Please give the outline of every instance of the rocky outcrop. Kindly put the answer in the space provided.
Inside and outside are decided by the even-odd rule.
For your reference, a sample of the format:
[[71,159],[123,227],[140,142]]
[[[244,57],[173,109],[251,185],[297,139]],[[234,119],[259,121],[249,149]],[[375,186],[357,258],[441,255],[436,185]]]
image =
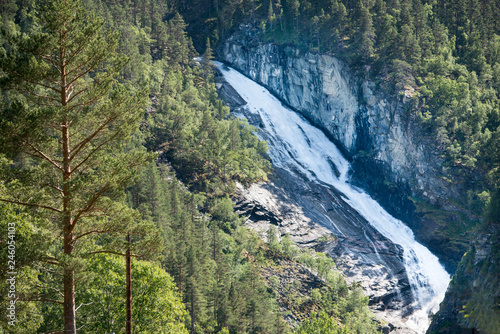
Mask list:
[[[322,128],[352,162],[355,180],[371,193],[389,212],[406,222],[414,231],[418,240],[425,244],[445,262],[449,270],[454,270],[456,264],[466,249],[463,242],[451,241],[442,235],[444,220],[461,221],[461,214],[467,214],[455,202],[461,196],[459,189],[441,176],[441,158],[433,147],[430,139],[423,136],[418,124],[409,110],[409,101],[414,93],[410,86],[400,99],[390,98],[379,92],[375,93],[374,83],[358,77],[343,63],[333,56],[301,52],[291,47],[262,42],[257,32],[249,26],[243,26],[222,45],[219,51],[220,56],[224,61],[265,86],[288,105],[306,117],[318,127]],[[444,219],[435,219],[429,210],[415,212],[414,198],[446,214]]]
[[[277,265],[262,267],[262,275],[268,283],[268,285],[276,296],[276,300],[280,308],[280,312],[284,313],[284,318],[292,327],[296,327],[304,318],[312,312],[319,311],[316,305],[311,302],[309,297],[313,289],[320,289],[326,286],[326,283],[307,267],[296,262],[285,259],[275,259]],[[305,301],[299,304],[296,302],[297,298],[303,299]]]
[[[415,333],[404,326],[404,321],[412,312],[413,296],[401,257],[401,249],[392,243],[375,230],[356,212],[343,202],[342,196],[333,189],[326,189],[321,185],[309,183],[283,170],[277,169],[270,182],[253,184],[247,188],[238,184],[238,191],[234,199],[236,212],[245,216],[247,226],[264,236],[271,225],[276,226],[280,235],[289,234],[299,247],[309,247],[326,253],[335,259],[337,267],[349,283],[360,283],[366,293],[370,298],[370,308],[383,320],[391,324],[392,328],[401,328],[401,333]],[[333,231],[336,236],[328,242],[319,241],[322,236],[330,235]]]

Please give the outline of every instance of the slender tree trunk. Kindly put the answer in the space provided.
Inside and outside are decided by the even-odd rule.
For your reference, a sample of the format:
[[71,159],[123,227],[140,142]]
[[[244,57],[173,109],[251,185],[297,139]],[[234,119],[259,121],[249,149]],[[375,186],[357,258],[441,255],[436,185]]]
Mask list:
[[[69,132],[67,127],[63,127],[63,140],[64,162],[64,167],[63,178],[64,182],[63,189],[63,217],[64,239],[64,253],[69,256],[72,256],[74,241],[73,224],[72,213],[70,209],[70,197],[71,193],[69,189],[68,182],[70,180],[71,172],[69,164]],[[76,334],[76,320],[75,297],[75,272],[71,263],[70,266],[64,268],[64,330],[66,334]]]
[[[76,321],[75,298],[75,272],[73,268],[67,268],[67,266],[64,270],[64,330],[65,334],[76,334]],[[73,234],[65,227],[64,238],[64,250],[65,254],[72,254],[72,238]]]
[[191,334],[194,334],[195,332],[195,322],[194,305],[194,288],[192,285],[191,290],[191,308],[190,312],[191,320]]
[[[71,177],[71,165],[70,156],[71,158],[70,144],[69,123],[66,114],[61,125],[63,168],[62,174],[63,182],[63,217],[64,241],[64,253],[71,257],[74,245],[73,220],[73,214],[71,210],[71,190],[69,184]],[[75,296],[75,272],[71,263],[69,267],[65,266],[64,271],[64,332],[67,334],[76,334],[76,319]],[[62,46],[60,52],[60,65],[61,81],[60,85],[61,103],[64,114],[68,103],[68,88],[66,85],[67,76],[66,69],[66,51]],[[66,38],[65,32],[61,32],[60,39],[62,45]]]
[[127,235],[128,248],[126,252],[126,314],[126,334],[132,334],[132,293],[131,270],[131,263],[130,238],[130,234]]
[[[71,171],[69,159],[70,155],[69,142],[69,129],[67,123],[62,127],[63,159],[63,217],[64,239],[64,253],[69,256],[71,256],[73,251],[74,240],[72,211],[70,207],[71,191],[68,184],[71,178]],[[75,272],[71,263],[70,266],[64,268],[64,330],[66,334],[76,334],[76,320],[75,297]]]
[[213,241],[213,259],[216,263],[216,234],[217,232],[215,224],[214,224]]

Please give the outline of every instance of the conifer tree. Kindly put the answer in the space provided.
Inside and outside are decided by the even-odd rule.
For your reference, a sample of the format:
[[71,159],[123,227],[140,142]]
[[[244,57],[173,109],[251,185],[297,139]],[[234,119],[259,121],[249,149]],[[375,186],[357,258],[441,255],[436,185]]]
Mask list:
[[62,241],[61,252],[55,260],[63,269],[63,281],[64,333],[76,333],[75,285],[78,245],[83,239],[106,233],[123,233],[130,228],[126,225],[134,219],[131,211],[117,201],[123,194],[122,188],[133,178],[135,169],[146,161],[148,154],[125,147],[130,134],[137,129],[145,100],[138,94],[132,94],[115,79],[127,59],[115,52],[118,36],[114,32],[104,39],[102,31],[103,21],[86,12],[79,0],[48,0],[39,3],[32,18],[33,24],[29,31],[18,32],[13,30],[6,33],[4,47],[0,49],[1,83],[6,97],[0,112],[2,145],[1,149],[14,159],[19,167],[10,179],[5,180],[6,190],[0,193],[0,200],[51,213],[54,229],[59,230]]
[[368,9],[360,1],[358,10],[359,30],[357,34],[355,39],[357,44],[356,48],[358,53],[361,60],[366,61],[371,57],[374,50],[374,46],[375,34],[372,20],[372,16]]

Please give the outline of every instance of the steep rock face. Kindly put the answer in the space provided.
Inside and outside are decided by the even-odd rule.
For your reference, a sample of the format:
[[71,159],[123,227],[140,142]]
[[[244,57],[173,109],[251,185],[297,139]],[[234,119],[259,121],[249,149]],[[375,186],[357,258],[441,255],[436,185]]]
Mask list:
[[[287,163],[280,165],[274,164],[270,182],[256,184],[246,187],[239,184],[237,194],[233,199],[236,203],[236,212],[246,217],[248,226],[264,237],[270,226],[276,225],[281,235],[288,233],[299,246],[313,248],[331,255],[335,260],[338,268],[349,283],[359,282],[370,299],[370,307],[379,317],[388,323],[383,333],[390,331],[399,334],[421,332],[424,319],[414,313],[418,302],[410,285],[403,258],[403,248],[395,244],[381,234],[362,216],[348,204],[349,199],[334,186],[316,179],[312,181],[308,174],[296,166]],[[219,94],[231,107],[233,114],[244,117],[255,127],[260,138],[269,141],[271,148],[271,157],[279,162],[279,156],[276,151],[292,154],[287,145],[282,145],[274,130],[273,124],[279,124],[279,120],[273,119],[272,124],[267,123],[270,113],[256,113],[252,103],[247,104],[218,71],[217,86]],[[309,128],[311,137],[306,137],[307,145],[318,147],[312,138],[316,138]],[[266,110],[270,111],[278,107],[269,102]],[[330,160],[334,172],[339,172],[334,162]],[[242,86],[238,86],[238,92],[244,92]],[[250,85],[246,88],[255,91],[255,87]],[[279,128],[286,131],[282,123]],[[304,121],[299,121],[304,127]],[[305,131],[301,126],[300,131]],[[287,126],[293,125],[288,122]]]
[[[271,182],[254,184],[249,187],[239,185],[234,199],[236,212],[245,216],[247,226],[263,236],[272,224],[276,226],[280,235],[289,234],[299,247],[306,247],[327,253],[335,259],[337,267],[349,283],[359,282],[370,299],[370,307],[377,316],[389,323],[394,333],[415,333],[405,326],[405,322],[413,311],[412,305],[413,297],[408,278],[402,260],[402,250],[380,234],[364,219],[347,205],[334,189],[325,190],[323,186],[307,182],[283,170],[275,169],[275,176]],[[320,237],[331,235],[332,230],[337,237],[324,242]]]
[[414,204],[408,197],[415,197],[447,214],[441,221],[460,221],[460,216],[454,212],[462,210],[449,199],[459,198],[458,189],[441,177],[440,172],[442,160],[431,148],[430,140],[419,135],[419,126],[405,109],[409,106],[404,103],[414,94],[409,88],[401,101],[374,94],[373,83],[357,78],[348,67],[336,58],[326,55],[303,53],[293,48],[263,43],[251,27],[243,26],[223,44],[219,52],[223,60],[266,87],[287,104],[325,131],[352,162],[355,180],[361,184],[393,214],[402,219],[412,227],[418,239],[425,244],[444,261],[449,270],[453,270],[466,248],[463,242],[450,243],[438,233],[444,227],[426,211],[416,214]]
[[[253,184],[248,187],[238,184],[234,199],[236,212],[246,217],[246,225],[264,237],[271,224],[276,226],[280,235],[288,234],[300,248],[311,248],[328,254],[335,259],[337,267],[349,283],[360,282],[365,292],[370,298],[370,308],[382,319],[388,323],[387,328],[393,334],[415,333],[404,324],[413,311],[414,298],[402,258],[402,249],[383,236],[346,203],[342,195],[335,189],[325,185],[309,182],[300,176],[274,166],[270,182]],[[218,92],[235,113],[241,113],[253,125],[260,129],[262,120],[246,110],[245,101],[219,76]]]

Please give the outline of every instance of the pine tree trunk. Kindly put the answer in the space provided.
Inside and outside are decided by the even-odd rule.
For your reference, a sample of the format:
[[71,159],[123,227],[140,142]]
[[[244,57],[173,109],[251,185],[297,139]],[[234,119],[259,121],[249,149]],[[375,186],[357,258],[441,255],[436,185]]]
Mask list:
[[[64,253],[71,257],[74,245],[73,218],[73,213],[71,210],[71,201],[72,193],[68,183],[71,179],[71,160],[69,123],[66,114],[61,125],[63,168],[62,172],[63,186],[63,217],[64,239]],[[65,334],[76,334],[76,319],[75,296],[75,272],[71,265],[64,268],[64,324]],[[66,85],[67,76],[66,69],[66,50],[61,47],[60,70],[61,79],[60,86],[60,103],[64,109],[63,112],[67,112],[66,108],[68,104],[68,88]],[[61,43],[66,39],[65,35],[61,35]]]
[[[76,321],[75,298],[75,273],[73,268],[67,268],[67,266],[64,270],[64,334],[76,334]],[[64,252],[68,255],[72,253],[72,244],[73,234],[70,229],[65,227],[64,240]]]
[[130,241],[130,234],[128,234],[127,239],[129,246],[126,252],[126,334],[132,334],[132,293],[131,270],[131,264]]
[[[64,268],[64,324],[65,334],[76,334],[76,321],[75,298],[75,272],[70,263],[70,266]],[[70,195],[70,191],[66,183],[70,179],[69,168],[69,163],[67,167],[65,161],[65,171],[63,174],[63,179],[65,183],[63,187],[63,196],[64,214],[63,218],[64,234],[64,252],[66,255],[71,256],[73,251],[74,237],[73,228],[72,213],[69,209]],[[68,132],[63,130],[63,148],[68,135],[67,137]]]

